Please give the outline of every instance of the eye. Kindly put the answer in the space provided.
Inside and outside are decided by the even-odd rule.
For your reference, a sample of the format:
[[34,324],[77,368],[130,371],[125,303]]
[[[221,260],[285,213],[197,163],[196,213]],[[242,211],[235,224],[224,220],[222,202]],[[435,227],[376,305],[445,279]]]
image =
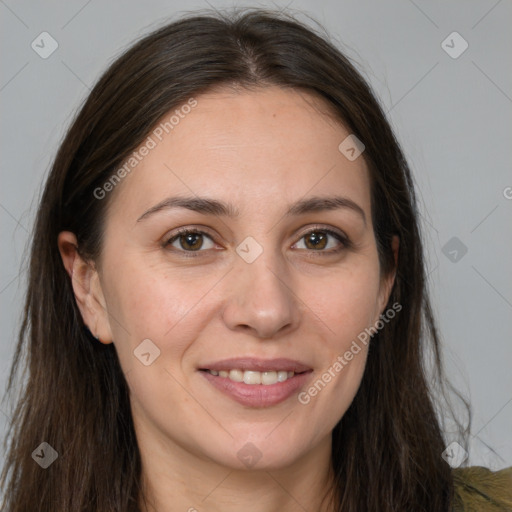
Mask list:
[[[316,228],[304,233],[296,245],[300,244],[304,239],[304,247],[297,247],[300,249],[304,249],[317,252],[324,252],[330,254],[338,252],[344,248],[349,247],[349,241],[346,236],[329,229],[323,228]],[[338,244],[335,243],[337,239]]]
[[[212,249],[214,245],[212,238],[206,233],[202,231],[191,229],[182,229],[165,243],[166,248],[169,245],[182,252],[201,252],[200,249]],[[209,240],[210,244],[207,243],[205,248],[205,238]]]
[[[333,254],[351,246],[348,238],[342,234],[330,229],[324,228],[314,228],[303,234],[298,242],[293,247],[301,249],[311,252],[315,252],[329,254]],[[204,250],[213,249],[215,244],[211,236],[205,232],[200,230],[188,228],[184,228],[177,231],[164,245],[166,247],[171,246],[173,250],[182,253],[183,256],[191,257],[200,256],[196,253],[204,252]],[[297,247],[303,241],[305,247]]]

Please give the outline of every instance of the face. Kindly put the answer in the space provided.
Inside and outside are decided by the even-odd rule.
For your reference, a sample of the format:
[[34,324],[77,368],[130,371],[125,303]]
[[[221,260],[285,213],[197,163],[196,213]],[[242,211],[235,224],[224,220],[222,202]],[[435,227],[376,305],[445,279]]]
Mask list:
[[155,440],[153,446],[234,468],[245,468],[257,461],[257,468],[283,468],[330,441],[330,434],[355,397],[365,366],[367,345],[359,343],[360,349],[349,361],[344,356],[361,333],[377,321],[387,301],[393,277],[381,276],[371,217],[369,173],[362,156],[349,161],[337,147],[351,133],[324,113],[326,106],[307,94],[272,87],[255,91],[220,91],[198,96],[194,108],[180,110],[179,122],[167,133],[150,134],[155,144],[110,194],[100,270],[91,275],[90,293],[98,296],[81,310],[85,321],[104,342],[113,341],[131,392],[132,412],[138,436]]

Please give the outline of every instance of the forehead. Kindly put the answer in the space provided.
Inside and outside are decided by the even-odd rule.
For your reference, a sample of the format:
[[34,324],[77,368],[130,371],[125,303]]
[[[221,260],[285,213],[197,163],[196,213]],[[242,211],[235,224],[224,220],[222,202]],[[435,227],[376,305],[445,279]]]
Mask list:
[[[191,108],[176,107],[159,121],[139,149],[140,160],[116,188],[113,210],[129,208],[140,212],[168,196],[178,194],[208,196],[239,203],[241,211],[266,205],[275,209],[276,203],[290,203],[309,194],[341,193],[358,201],[364,209],[369,208],[369,179],[367,167],[362,157],[350,162],[337,148],[350,133],[342,123],[335,120],[326,103],[305,92],[275,87],[269,87],[251,91],[224,89],[197,96],[190,102]],[[145,145],[150,148],[141,159],[140,148]]]

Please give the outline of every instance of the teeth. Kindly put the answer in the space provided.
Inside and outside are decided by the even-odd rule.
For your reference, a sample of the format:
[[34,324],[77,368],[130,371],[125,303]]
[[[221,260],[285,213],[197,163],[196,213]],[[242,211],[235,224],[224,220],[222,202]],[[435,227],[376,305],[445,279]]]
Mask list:
[[236,382],[244,382],[245,384],[254,385],[258,384],[265,385],[271,385],[279,382],[283,382],[295,375],[294,371],[267,371],[263,372],[246,370],[244,371],[237,369],[233,369],[229,371],[225,370],[218,371],[214,370],[207,370],[211,375],[227,378]]
[[270,371],[266,372],[261,373],[261,383],[265,385],[267,385],[274,384],[278,382],[278,375],[276,371]]
[[278,371],[277,374],[277,381],[279,382],[283,382],[287,380],[288,376],[288,372],[284,371]]
[[232,380],[236,382],[242,382],[244,379],[244,372],[243,372],[240,370],[231,370],[227,376],[230,380]]

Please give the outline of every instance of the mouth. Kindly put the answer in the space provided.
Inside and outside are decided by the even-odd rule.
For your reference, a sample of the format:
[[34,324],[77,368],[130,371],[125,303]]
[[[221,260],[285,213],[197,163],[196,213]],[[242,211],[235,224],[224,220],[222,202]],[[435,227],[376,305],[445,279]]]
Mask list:
[[286,359],[262,360],[237,358],[205,365],[198,369],[201,374],[215,389],[239,403],[248,407],[259,408],[268,407],[282,402],[298,392],[305,385],[313,371],[310,367],[296,361]]

